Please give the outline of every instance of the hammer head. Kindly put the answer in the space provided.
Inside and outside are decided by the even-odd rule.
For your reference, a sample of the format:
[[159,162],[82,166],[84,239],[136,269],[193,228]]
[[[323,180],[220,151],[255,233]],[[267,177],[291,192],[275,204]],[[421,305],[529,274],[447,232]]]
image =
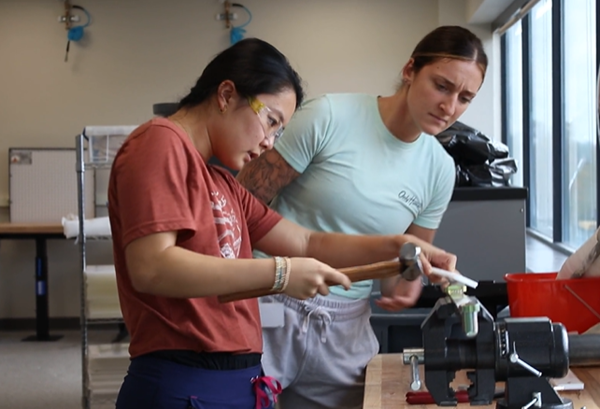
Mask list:
[[400,266],[400,273],[403,278],[408,281],[412,281],[420,277],[423,272],[422,264],[420,258],[421,248],[410,242],[402,245],[400,252],[399,262]]

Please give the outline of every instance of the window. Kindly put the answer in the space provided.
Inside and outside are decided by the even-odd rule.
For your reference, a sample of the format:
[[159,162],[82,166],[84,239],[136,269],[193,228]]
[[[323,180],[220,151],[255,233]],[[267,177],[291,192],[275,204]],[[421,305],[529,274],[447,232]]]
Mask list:
[[597,207],[596,197],[597,193],[596,132],[595,107],[596,77],[596,0],[570,0],[564,2],[563,10],[564,52],[564,97],[565,131],[563,149],[563,189],[562,196],[564,212],[563,221],[564,243],[575,249],[581,246],[596,230]]
[[506,119],[507,123],[506,130],[506,141],[509,149],[510,155],[516,161],[518,169],[516,174],[511,177],[511,185],[516,186],[523,186],[523,119],[523,83],[522,79],[523,75],[522,62],[522,26],[520,20],[506,32],[505,42],[506,46],[505,62],[506,66]]
[[531,11],[530,63],[531,103],[530,153],[529,157],[530,165],[530,227],[545,236],[553,238],[553,149],[552,74],[552,0],[541,0]]
[[600,207],[600,179],[598,163],[600,137],[597,106],[600,98],[598,39],[599,34],[600,0],[523,0],[523,7],[497,27],[502,34],[503,112],[503,135],[513,157],[517,160],[520,172],[511,181],[513,186],[525,186],[529,188],[527,223],[531,230],[564,248],[573,250],[577,249],[594,234],[598,226]]

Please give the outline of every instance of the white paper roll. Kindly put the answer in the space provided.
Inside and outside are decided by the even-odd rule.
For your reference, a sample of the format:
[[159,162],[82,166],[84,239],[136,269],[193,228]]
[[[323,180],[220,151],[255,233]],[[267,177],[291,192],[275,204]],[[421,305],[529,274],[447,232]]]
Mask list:
[[[97,218],[84,220],[84,228],[86,237],[111,237],[111,232],[109,218],[107,217],[101,217]],[[64,233],[66,238],[73,238],[79,236],[79,221],[77,217],[72,218],[62,218],[62,222]]]

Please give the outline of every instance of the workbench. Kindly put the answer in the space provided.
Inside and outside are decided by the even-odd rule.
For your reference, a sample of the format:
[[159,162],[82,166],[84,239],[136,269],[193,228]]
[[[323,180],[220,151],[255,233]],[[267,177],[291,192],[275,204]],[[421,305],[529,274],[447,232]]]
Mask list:
[[63,337],[59,335],[50,335],[49,330],[48,285],[48,268],[46,239],[65,239],[62,224],[13,223],[0,223],[0,239],[7,239],[11,240],[20,239],[27,239],[34,240],[36,245],[35,272],[36,319],[36,334],[25,338],[24,341],[54,341]]
[[[410,409],[437,408],[437,405],[409,405],[406,401],[405,396],[410,389],[411,369],[409,365],[404,365],[401,352],[393,354],[379,354],[370,362],[367,368],[363,409]],[[572,372],[584,383],[585,387],[583,391],[563,391],[559,392],[561,396],[573,400],[574,409],[580,409],[584,407],[588,409],[600,409],[600,367],[581,367],[577,368],[571,368]],[[466,403],[459,403],[458,408],[488,408],[495,409],[495,403],[487,406],[471,406]],[[456,378],[459,383],[466,378],[464,371],[458,372]],[[421,365],[421,378],[424,384],[423,368]]]

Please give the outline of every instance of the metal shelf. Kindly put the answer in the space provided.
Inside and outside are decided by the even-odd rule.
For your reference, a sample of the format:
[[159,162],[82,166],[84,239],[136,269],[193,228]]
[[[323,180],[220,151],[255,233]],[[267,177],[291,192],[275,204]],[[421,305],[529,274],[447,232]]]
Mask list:
[[[118,127],[86,127],[82,133],[75,137],[77,161],[76,170],[77,174],[78,194],[79,239],[81,282],[80,299],[81,341],[82,347],[81,351],[82,367],[82,409],[90,409],[93,403],[98,403],[99,399],[111,401],[112,397],[102,388],[94,388],[94,383],[90,373],[90,348],[94,349],[97,345],[89,345],[88,338],[88,330],[90,326],[106,324],[123,324],[123,317],[89,317],[88,312],[89,303],[88,296],[88,282],[86,272],[95,266],[88,265],[86,260],[87,242],[112,240],[109,236],[86,236],[84,208],[86,204],[85,189],[85,172],[111,168],[114,157],[123,142],[136,126],[120,126]],[[114,380],[120,384],[126,371],[126,366],[125,371]],[[104,298],[100,296],[98,300]]]

